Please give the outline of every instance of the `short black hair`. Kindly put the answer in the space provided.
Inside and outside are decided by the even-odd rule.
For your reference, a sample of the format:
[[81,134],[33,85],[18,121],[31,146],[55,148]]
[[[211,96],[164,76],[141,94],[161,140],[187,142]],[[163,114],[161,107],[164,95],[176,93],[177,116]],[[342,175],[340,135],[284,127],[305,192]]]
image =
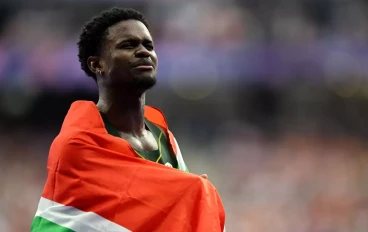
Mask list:
[[97,56],[101,55],[102,46],[107,35],[107,29],[112,26],[122,21],[129,20],[133,19],[142,22],[149,29],[148,23],[143,14],[136,10],[129,8],[122,8],[114,7],[110,9],[102,12],[98,15],[93,18],[85,24],[80,35],[78,45],[78,55],[82,70],[89,76],[96,80],[96,76],[89,68],[87,63],[87,59],[91,56]]

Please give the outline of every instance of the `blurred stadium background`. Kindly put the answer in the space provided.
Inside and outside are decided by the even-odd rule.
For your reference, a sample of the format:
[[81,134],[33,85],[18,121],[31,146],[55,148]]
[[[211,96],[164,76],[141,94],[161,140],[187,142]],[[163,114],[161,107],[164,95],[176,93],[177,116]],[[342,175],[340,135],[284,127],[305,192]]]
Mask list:
[[50,143],[57,134],[65,114],[72,101],[80,99],[97,100],[95,83],[82,72],[79,66],[76,44],[81,27],[90,17],[111,6],[133,7],[144,12],[150,21],[159,59],[158,85],[148,93],[148,103],[161,108],[165,113],[172,130],[176,135],[190,170],[198,174],[207,173],[221,194],[227,211],[227,231],[264,232],[364,232],[368,231],[368,31],[368,1],[348,0],[249,0],[230,1],[190,0],[129,0],[52,0],[1,0],[0,5],[0,232],[21,232],[29,230],[46,177],[46,161]]

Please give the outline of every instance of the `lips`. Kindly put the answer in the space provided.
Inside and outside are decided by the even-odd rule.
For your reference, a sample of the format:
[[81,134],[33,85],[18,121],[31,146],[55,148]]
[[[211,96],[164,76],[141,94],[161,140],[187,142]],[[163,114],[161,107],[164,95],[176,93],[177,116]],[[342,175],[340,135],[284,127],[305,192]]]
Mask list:
[[150,69],[152,68],[153,70],[154,66],[154,65],[151,61],[147,60],[143,60],[136,62],[133,64],[133,68],[147,68],[145,69],[150,68]]

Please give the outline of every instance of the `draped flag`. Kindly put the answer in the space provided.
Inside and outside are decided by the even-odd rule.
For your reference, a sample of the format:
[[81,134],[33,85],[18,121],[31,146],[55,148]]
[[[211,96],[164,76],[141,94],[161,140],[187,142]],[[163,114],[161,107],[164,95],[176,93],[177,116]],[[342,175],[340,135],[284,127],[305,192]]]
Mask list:
[[106,130],[98,110],[93,102],[78,101],[73,103],[65,119],[60,132],[51,146],[47,165],[48,171],[48,176],[30,232],[126,232],[130,231],[139,232],[220,232],[224,231],[225,216],[224,209],[219,194],[213,185],[207,180],[188,172],[175,138],[168,129],[166,121],[163,115],[158,109],[146,106],[145,111],[145,117],[165,130],[171,147],[176,155],[180,170],[139,158],[126,140],[109,135]]

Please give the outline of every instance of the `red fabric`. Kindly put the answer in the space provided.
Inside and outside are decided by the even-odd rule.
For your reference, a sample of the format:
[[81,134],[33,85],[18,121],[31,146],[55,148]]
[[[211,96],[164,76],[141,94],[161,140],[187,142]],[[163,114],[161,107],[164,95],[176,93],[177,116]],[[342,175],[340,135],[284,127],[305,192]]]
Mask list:
[[[124,140],[110,135],[106,132],[103,122],[95,105],[91,102],[78,101],[73,103],[65,119],[60,133],[54,141],[50,149],[48,164],[48,178],[42,196],[53,201],[66,205],[75,207],[85,212],[94,212],[103,217],[133,231],[142,232],[150,231],[201,232],[222,232],[224,227],[225,215],[223,206],[218,192],[210,182],[194,174],[188,173],[146,160],[137,157],[129,144]],[[168,130],[167,124],[161,112],[154,108],[147,108],[145,116],[151,121],[166,129],[168,134],[173,138],[172,134]]]

